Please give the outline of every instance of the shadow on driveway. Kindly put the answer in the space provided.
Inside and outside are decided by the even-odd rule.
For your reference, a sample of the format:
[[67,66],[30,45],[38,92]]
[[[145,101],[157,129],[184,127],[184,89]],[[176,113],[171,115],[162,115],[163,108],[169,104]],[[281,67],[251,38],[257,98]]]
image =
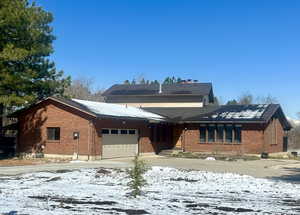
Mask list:
[[285,170],[287,173],[287,174],[279,176],[267,177],[270,179],[282,181],[293,183],[296,183],[300,184],[300,168],[295,168],[285,167],[281,169]]

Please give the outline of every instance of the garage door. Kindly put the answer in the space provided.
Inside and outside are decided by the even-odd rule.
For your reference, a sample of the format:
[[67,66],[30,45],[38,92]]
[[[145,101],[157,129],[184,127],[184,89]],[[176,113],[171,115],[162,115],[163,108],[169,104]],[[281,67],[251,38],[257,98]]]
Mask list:
[[136,129],[102,129],[102,158],[111,158],[126,157],[135,156],[138,152],[138,133]]

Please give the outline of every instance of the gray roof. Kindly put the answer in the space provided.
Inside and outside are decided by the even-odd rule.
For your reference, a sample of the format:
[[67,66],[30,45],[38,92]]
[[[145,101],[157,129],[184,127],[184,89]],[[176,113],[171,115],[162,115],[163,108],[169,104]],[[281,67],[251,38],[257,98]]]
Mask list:
[[252,105],[231,105],[215,106],[211,105],[200,108],[193,108],[195,107],[187,108],[144,108],[145,110],[167,117],[171,121],[176,122],[187,123],[267,123],[276,113],[283,126],[286,130],[290,130],[291,126],[284,114],[279,104],[254,104]]
[[9,116],[12,117],[16,117],[20,114],[34,106],[38,104],[47,100],[51,100],[65,105],[76,109],[82,112],[84,112],[95,117],[111,118],[124,119],[142,120],[149,121],[164,121],[164,117],[147,111],[140,108],[117,104],[113,104],[101,102],[97,102],[85,100],[73,99],[69,99],[58,97],[49,97],[36,103],[26,108],[19,110]]
[[114,85],[108,89],[103,93],[104,96],[129,95],[202,95],[202,96],[211,94],[212,92],[212,84],[210,83],[178,83],[174,84],[162,84],[161,94],[159,91],[159,84],[137,84],[133,85],[127,84],[118,84]]

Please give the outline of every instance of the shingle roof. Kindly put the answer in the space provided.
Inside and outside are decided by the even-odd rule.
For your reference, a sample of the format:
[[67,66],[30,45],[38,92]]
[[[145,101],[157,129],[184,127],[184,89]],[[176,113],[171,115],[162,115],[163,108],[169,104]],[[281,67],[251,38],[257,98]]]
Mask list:
[[43,100],[39,102],[28,107],[18,111],[11,115],[11,117],[15,117],[19,115],[19,114],[44,101],[49,100],[55,101],[62,104],[72,107],[78,110],[86,113],[95,117],[106,117],[111,118],[128,119],[150,120],[159,121],[164,121],[164,117],[154,113],[148,112],[145,110],[139,108],[128,106],[123,105],[106,103],[102,102],[96,102],[85,100],[74,99],[70,99],[55,97],[50,97]]
[[197,107],[183,107],[185,108],[179,107],[181,108],[175,107],[148,107],[142,108],[145,110],[154,113],[164,116],[169,119],[169,120],[174,122],[183,121],[184,119],[192,117],[197,116],[200,114],[206,114],[211,112],[219,108],[218,106],[209,105],[201,108]]
[[179,122],[183,123],[187,122],[192,123],[266,123],[273,117],[275,113],[279,113],[279,119],[286,130],[291,128],[290,124],[286,118],[279,104],[256,104],[254,105],[234,105],[212,106],[207,106],[200,108],[193,108],[195,107],[187,108],[143,108],[146,110],[167,117],[170,121],[175,122]]
[[114,85],[108,89],[103,93],[104,96],[123,95],[203,95],[209,95],[212,90],[212,84],[210,83],[191,83],[185,84],[180,83],[176,84],[162,84],[162,90],[160,94],[159,91],[159,84],[138,84],[134,85],[124,84],[118,84]]

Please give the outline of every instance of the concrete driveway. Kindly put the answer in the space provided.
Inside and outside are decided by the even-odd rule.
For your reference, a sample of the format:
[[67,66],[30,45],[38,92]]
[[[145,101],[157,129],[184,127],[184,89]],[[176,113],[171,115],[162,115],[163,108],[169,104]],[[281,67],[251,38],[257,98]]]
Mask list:
[[[158,166],[179,168],[205,171],[223,173],[233,173],[249,175],[254,177],[279,179],[296,182],[300,182],[300,161],[292,160],[280,160],[274,159],[247,161],[216,161],[197,159],[174,158],[158,156],[147,156],[142,159],[150,166]],[[68,163],[56,163],[24,166],[0,167],[0,175],[15,175],[34,172],[45,171],[69,170],[85,168],[97,168],[101,167],[108,168],[127,168],[132,166],[132,158],[120,158],[118,159],[114,159],[95,161],[80,162],[75,161]]]

